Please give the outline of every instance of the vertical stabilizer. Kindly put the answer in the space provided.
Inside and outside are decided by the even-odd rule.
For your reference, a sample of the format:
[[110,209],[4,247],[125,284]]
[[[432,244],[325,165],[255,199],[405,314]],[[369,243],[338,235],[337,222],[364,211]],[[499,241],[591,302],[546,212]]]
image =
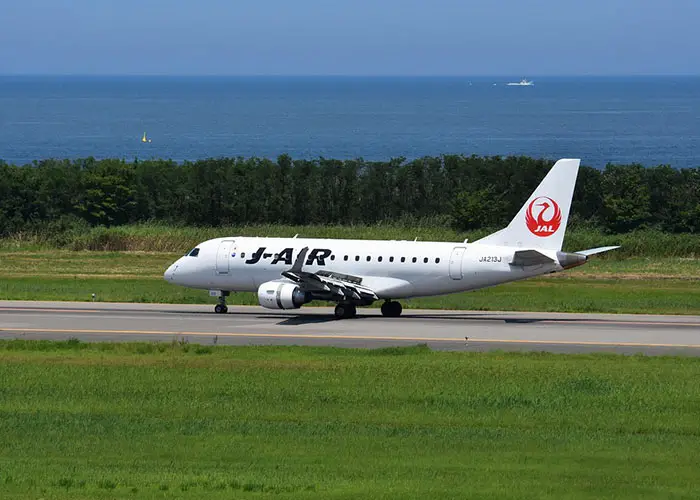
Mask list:
[[521,248],[539,248],[553,250],[561,250],[568,219],[576,180],[580,163],[580,159],[560,159],[550,170],[543,180],[507,227],[474,243],[503,246],[511,246]]

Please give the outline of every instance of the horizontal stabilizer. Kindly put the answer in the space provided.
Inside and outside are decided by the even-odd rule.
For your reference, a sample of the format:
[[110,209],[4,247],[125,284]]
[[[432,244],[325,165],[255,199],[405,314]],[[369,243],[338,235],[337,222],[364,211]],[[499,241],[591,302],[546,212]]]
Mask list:
[[553,259],[535,250],[519,250],[514,253],[513,261],[509,265],[516,266],[528,266],[549,264],[555,262]]
[[609,246],[605,247],[602,247],[591,249],[574,252],[581,255],[589,256],[605,252],[619,248],[621,247],[619,246]]

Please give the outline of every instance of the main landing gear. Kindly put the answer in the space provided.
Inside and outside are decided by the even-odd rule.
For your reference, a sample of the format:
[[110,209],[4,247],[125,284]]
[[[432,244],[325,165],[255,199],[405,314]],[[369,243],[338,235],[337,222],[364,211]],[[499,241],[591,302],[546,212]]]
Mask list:
[[[357,313],[357,309],[354,304],[346,303],[338,303],[335,308],[335,317],[338,319],[346,319],[356,317]],[[381,312],[384,317],[399,317],[402,312],[402,307],[400,303],[395,301],[387,300],[381,305]]]
[[381,308],[381,312],[383,316],[388,317],[399,317],[402,312],[402,307],[400,303],[395,301],[387,300],[382,304]]
[[342,303],[338,303],[335,308],[335,317],[338,319],[346,319],[355,317],[357,314],[356,306],[352,304]]
[[231,293],[227,291],[222,291],[221,295],[219,295],[218,302],[214,309],[215,313],[220,314],[225,314],[228,312],[228,308],[226,304],[226,297]]

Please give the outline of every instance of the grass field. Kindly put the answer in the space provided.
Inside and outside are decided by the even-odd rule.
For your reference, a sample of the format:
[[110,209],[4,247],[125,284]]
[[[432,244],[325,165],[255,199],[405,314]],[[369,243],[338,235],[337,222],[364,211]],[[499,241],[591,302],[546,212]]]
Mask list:
[[496,498],[579,499],[698,498],[700,494],[700,419],[700,359],[629,356],[433,352],[421,347],[369,351],[325,348],[255,347],[208,347],[185,344],[98,344],[2,341],[0,351],[0,498],[17,498],[317,498]]
[[[50,224],[41,231],[35,230],[19,233],[0,239],[0,250],[30,250],[53,249],[111,251],[141,251],[183,253],[202,241],[223,236],[293,237],[297,233],[300,237],[319,238],[401,240],[440,241],[474,241],[500,228],[465,231],[457,231],[449,227],[442,219],[428,219],[411,224],[395,223],[378,223],[374,225],[323,226],[252,225],[233,227],[183,227],[158,224],[145,224],[109,227],[89,227],[84,225],[64,227]],[[575,251],[602,246],[617,245],[623,246],[611,254],[606,254],[601,258],[655,257],[680,257],[693,258],[700,257],[700,234],[672,234],[649,229],[619,235],[607,234],[593,228],[578,227],[574,224],[565,234],[564,251]]]
[[[468,293],[404,301],[405,307],[485,310],[525,310],[583,312],[700,314],[700,259],[672,257],[660,258],[594,259],[586,265],[563,273]],[[214,303],[206,291],[188,289],[166,283],[162,278],[162,272],[180,255],[175,253],[120,252],[54,250],[20,251],[0,251],[0,300],[90,300],[94,292],[98,301],[181,303]],[[256,297],[250,293],[239,293],[228,298],[230,304],[257,304]]]
[[[111,228],[97,228],[58,232],[19,234],[0,240],[0,299],[49,300],[91,300],[93,292],[99,301],[186,303],[212,303],[206,291],[191,290],[168,284],[162,278],[162,272],[185,251],[201,241],[225,234],[269,236],[292,236],[296,234],[312,237],[440,240],[449,241],[475,240],[488,232],[459,233],[438,224],[415,227],[385,224],[370,226],[249,226],[241,228],[188,228],[146,224]],[[512,310],[700,314],[700,235],[674,235],[649,231],[620,235],[605,235],[592,230],[574,229],[566,233],[565,248],[572,250],[611,244],[623,244],[622,248],[595,258],[586,265],[564,273],[469,293],[405,301],[405,307],[486,310]],[[230,304],[257,304],[255,296],[248,292],[231,296]]]

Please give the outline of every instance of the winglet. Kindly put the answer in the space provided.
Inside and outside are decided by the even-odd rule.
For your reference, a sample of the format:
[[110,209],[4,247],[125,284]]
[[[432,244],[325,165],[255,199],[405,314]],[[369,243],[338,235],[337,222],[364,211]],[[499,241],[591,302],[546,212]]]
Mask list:
[[292,272],[300,272],[302,271],[302,267],[307,253],[309,249],[308,247],[304,247],[300,252],[297,257],[293,265],[289,271]]

